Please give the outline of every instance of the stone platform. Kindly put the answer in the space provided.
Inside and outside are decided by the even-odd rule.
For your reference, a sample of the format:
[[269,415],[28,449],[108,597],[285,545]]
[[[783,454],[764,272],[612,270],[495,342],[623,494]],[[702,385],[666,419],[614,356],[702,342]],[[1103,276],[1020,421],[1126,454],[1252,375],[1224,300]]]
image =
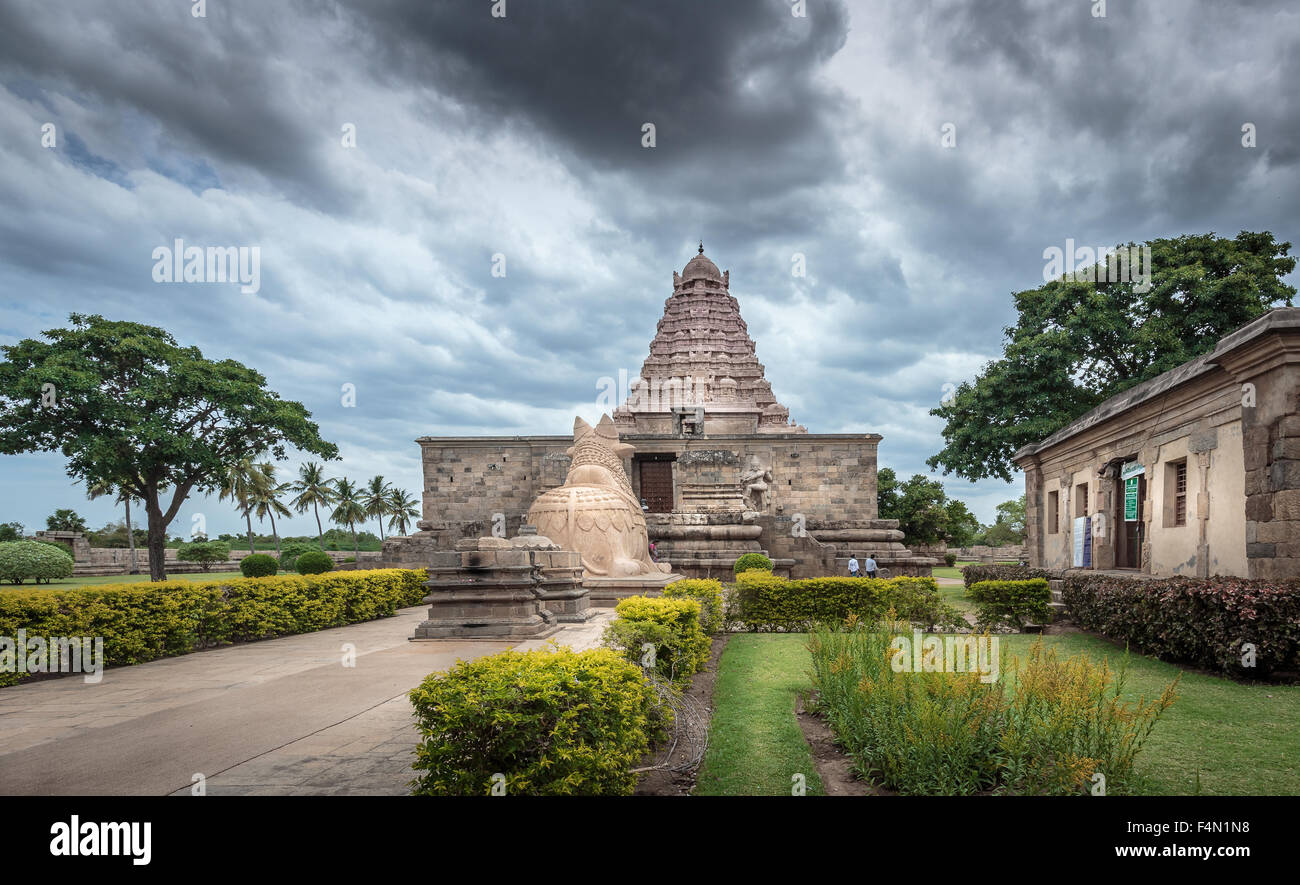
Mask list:
[[428,589],[429,617],[415,629],[413,640],[490,639],[510,641],[545,638],[556,633],[564,623],[583,623],[593,616],[588,590],[582,585],[582,568],[579,553],[562,549],[532,530],[510,540],[492,537],[458,541],[455,551],[434,552],[430,555]]
[[664,588],[670,584],[683,579],[683,575],[673,574],[644,575],[618,578],[594,577],[588,576],[583,582],[583,587],[589,594],[591,606],[612,608],[622,599],[634,596],[661,596]]

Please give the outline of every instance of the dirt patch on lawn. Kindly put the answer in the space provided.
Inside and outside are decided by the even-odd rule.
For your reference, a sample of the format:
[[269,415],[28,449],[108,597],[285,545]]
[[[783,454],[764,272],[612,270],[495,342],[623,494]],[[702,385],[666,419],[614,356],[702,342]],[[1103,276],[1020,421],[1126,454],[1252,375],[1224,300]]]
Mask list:
[[[697,750],[697,743],[683,735],[670,753],[667,746],[657,747],[642,760],[640,767],[657,766],[641,773],[633,795],[662,796],[688,796],[694,788],[699,765],[680,770],[673,770],[689,763]],[[706,737],[713,711],[713,696],[719,660],[730,634],[713,636],[709,660],[704,670],[694,675],[689,689],[684,693],[691,708],[699,711],[701,721],[692,724],[694,728],[703,730],[702,734]]]
[[795,714],[808,745],[827,796],[851,796],[894,795],[892,791],[871,785],[859,779],[854,775],[852,759],[835,744],[832,730],[820,716],[805,709],[803,696],[798,696],[796,700]]

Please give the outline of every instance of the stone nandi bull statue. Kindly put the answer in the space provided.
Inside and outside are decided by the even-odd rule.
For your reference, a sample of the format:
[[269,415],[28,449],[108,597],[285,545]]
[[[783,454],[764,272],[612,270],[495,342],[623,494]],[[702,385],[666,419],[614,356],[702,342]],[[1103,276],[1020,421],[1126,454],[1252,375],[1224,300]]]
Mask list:
[[574,420],[574,445],[566,451],[572,461],[564,484],[541,494],[530,509],[526,520],[562,548],[579,552],[586,575],[604,577],[628,577],[648,574],[659,575],[669,571],[669,567],[652,561],[649,554],[647,527],[640,505],[633,494],[622,460],[634,451],[634,446],[620,442],[613,421],[605,414],[595,428],[580,418]]

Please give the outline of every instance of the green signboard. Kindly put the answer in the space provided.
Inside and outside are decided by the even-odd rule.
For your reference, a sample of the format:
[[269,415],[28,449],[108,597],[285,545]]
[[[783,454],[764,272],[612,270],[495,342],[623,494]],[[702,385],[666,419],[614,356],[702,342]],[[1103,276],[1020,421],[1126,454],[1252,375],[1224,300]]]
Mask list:
[[1139,475],[1125,479],[1124,514],[1125,521],[1137,521],[1138,515]]

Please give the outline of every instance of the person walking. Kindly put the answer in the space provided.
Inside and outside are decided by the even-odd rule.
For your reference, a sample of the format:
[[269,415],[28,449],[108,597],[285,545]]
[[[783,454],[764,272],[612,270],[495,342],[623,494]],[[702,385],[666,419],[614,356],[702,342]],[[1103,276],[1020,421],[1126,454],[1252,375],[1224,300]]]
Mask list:
[[873,554],[869,555],[864,564],[864,570],[867,578],[875,578],[877,575],[878,567]]
[[856,558],[856,554],[851,556],[848,562],[849,577],[860,577],[860,568],[858,559]]

